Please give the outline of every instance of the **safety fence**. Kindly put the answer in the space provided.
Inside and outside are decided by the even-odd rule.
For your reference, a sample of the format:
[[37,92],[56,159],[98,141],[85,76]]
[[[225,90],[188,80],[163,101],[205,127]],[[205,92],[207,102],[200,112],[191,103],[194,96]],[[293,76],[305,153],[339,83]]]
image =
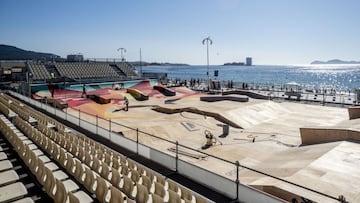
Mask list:
[[[168,86],[186,86],[196,91],[202,91],[214,93],[221,93],[227,91],[237,90],[246,91],[250,91],[258,93],[268,97],[272,99],[288,99],[290,95],[298,95],[298,101],[319,102],[324,105],[328,104],[347,105],[360,105],[360,90],[358,89],[343,88],[337,89],[333,87],[329,86],[325,86],[303,85],[295,83],[282,84],[272,83],[239,82],[225,81],[211,81],[210,85],[210,89],[208,89],[207,81],[203,80],[189,80],[173,79],[168,81]],[[296,96],[291,98],[296,99]]]

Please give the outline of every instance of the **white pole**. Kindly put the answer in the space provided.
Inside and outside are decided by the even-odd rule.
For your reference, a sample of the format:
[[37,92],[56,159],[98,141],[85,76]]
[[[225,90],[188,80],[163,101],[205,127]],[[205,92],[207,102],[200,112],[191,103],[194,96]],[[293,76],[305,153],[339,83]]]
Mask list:
[[209,45],[209,40],[206,41],[207,45],[207,69],[208,83],[208,89],[210,89],[210,80],[209,65],[209,47],[208,43]]
[[205,44],[206,41],[207,51],[207,70],[208,86],[208,90],[210,90],[210,80],[209,65],[209,42],[211,46],[212,42],[212,39],[211,41],[210,37],[206,37],[208,38],[203,39],[202,43]]
[[142,79],[142,52],[140,47],[140,75]]

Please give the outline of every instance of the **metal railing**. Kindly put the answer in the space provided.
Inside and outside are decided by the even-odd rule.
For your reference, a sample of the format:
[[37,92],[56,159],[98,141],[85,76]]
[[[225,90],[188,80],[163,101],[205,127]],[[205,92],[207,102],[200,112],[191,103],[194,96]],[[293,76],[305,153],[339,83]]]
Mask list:
[[[319,102],[323,104],[331,104],[352,105],[359,105],[360,99],[359,90],[355,89],[348,88],[344,88],[336,89],[330,86],[325,86],[323,87],[311,85],[301,85],[299,84],[295,86],[294,85],[273,83],[238,82],[226,81],[220,81],[220,85],[218,89],[210,89],[210,91],[220,93],[223,91],[232,90],[241,90],[252,91],[274,98],[286,99],[287,97],[286,92],[295,92],[301,95],[300,101]],[[170,79],[168,82],[169,86],[181,86],[183,85],[191,88],[197,91],[208,91],[207,86],[205,83],[207,81],[201,79],[192,81],[193,80],[182,80],[178,78],[176,79]]]
[[[201,154],[202,154],[220,161],[225,164],[229,164],[233,166],[236,171],[236,180],[231,180],[236,186],[236,200],[239,200],[239,187],[240,183],[239,174],[240,167],[256,173],[272,178],[279,181],[284,182],[289,184],[312,192],[318,195],[340,202],[344,203],[347,201],[342,194],[337,197],[332,196],[308,187],[298,184],[270,174],[242,164],[238,161],[231,161],[218,156],[201,151],[179,143],[178,141],[171,140],[143,131],[138,128],[125,125],[114,121],[110,119],[101,118],[97,115],[81,111],[81,109],[78,109],[78,115],[68,113],[66,109],[66,112],[56,109],[54,103],[54,108],[51,107],[42,103],[37,105],[58,117],[60,113],[65,115],[63,115],[64,120],[70,121],[70,123],[72,119],[72,123],[78,125],[79,127],[83,127],[82,123],[86,123],[89,125],[94,125],[94,123],[83,119],[81,115],[89,115],[95,117],[96,120],[95,125],[95,130],[96,134],[100,135],[99,129],[104,130],[108,133],[107,139],[112,140],[113,129],[117,126],[119,126],[127,130],[133,131],[136,135],[134,139],[127,137],[121,137],[134,141],[136,144],[136,148],[135,153],[139,154],[139,146],[143,145],[151,149],[159,151],[157,149],[144,143],[140,142],[139,136],[149,136],[168,143],[175,146],[175,154],[173,158],[175,159],[175,167],[174,171],[177,172],[178,170],[179,155],[182,155],[179,151],[179,147]],[[10,93],[24,101],[26,101],[34,106],[30,101],[38,102],[31,99],[25,96],[21,95],[20,96],[15,93],[10,91]],[[214,174],[213,172],[201,167],[202,169]],[[109,126],[107,128],[103,126]],[[76,122],[73,121],[77,120]]]

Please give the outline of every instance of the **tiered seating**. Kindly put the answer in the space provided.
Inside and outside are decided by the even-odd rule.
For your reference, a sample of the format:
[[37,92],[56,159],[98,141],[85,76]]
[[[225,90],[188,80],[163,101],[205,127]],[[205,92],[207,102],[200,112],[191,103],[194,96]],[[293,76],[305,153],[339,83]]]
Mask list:
[[[48,117],[40,112],[36,111],[22,103],[21,103],[15,99],[5,94],[1,93],[0,94],[0,110],[2,105],[4,109],[5,104],[7,104],[15,111],[8,110],[9,112],[10,117],[12,117],[15,113],[21,117],[24,120],[31,122],[37,122],[45,124],[49,126],[54,127],[59,131],[62,132],[66,131],[65,126],[61,123],[56,120],[53,119]],[[6,114],[5,112],[2,113]],[[6,111],[7,107],[5,110]]]
[[28,67],[31,72],[33,75],[33,80],[42,80],[49,79],[51,78],[50,74],[46,68],[44,64],[33,62],[28,62]]
[[[28,161],[29,166],[37,176],[40,183],[43,184],[47,193],[56,200],[63,202],[67,200],[72,201],[81,199],[84,201],[91,201],[89,194],[95,194],[96,199],[101,202],[134,202],[177,202],[206,202],[205,200],[184,187],[180,186],[175,182],[162,176],[124,156],[101,144],[83,135],[64,131],[47,124],[53,120],[44,115],[36,116],[37,112],[25,105],[20,105],[18,101],[12,99],[16,105],[11,105],[12,108],[19,108],[25,112],[25,118],[32,117],[40,120],[35,128],[23,119],[17,116],[15,122],[16,126],[20,129],[33,141],[35,146],[27,144],[18,144],[18,150],[25,162]],[[78,191],[79,186],[85,188],[87,192],[82,191]]]
[[81,78],[87,79],[96,78],[115,78],[120,76],[106,63],[88,63],[82,62],[84,63],[56,63],[55,66],[61,76],[65,76],[67,77],[76,79]]
[[136,72],[134,70],[129,64],[125,62],[120,62],[122,63],[116,63],[116,65],[119,69],[127,75],[125,76],[137,76]]
[[[70,178],[66,172],[59,167],[64,166],[61,163],[60,158],[62,158],[59,153],[64,152],[62,147],[54,142],[50,142],[46,136],[26,122],[19,117],[16,117],[15,121],[15,125],[23,131],[36,145],[36,148],[38,145],[41,149],[32,150],[28,145],[20,143],[18,148],[20,157],[24,157],[24,161],[36,176],[38,180],[44,187],[47,194],[57,202],[65,202],[67,198],[68,193],[72,192],[71,193],[78,199],[82,202],[94,202],[90,195],[81,190],[79,184]],[[49,156],[45,155],[46,152]],[[50,160],[54,159],[55,161]]]
[[[2,97],[0,97],[0,112],[1,112],[7,117],[13,117],[17,115],[7,107],[4,103],[8,103],[6,104],[10,105],[7,100]],[[0,93],[1,95],[4,93]]]
[[[25,197],[28,193],[26,186],[20,181],[20,177],[18,173],[14,170],[12,162],[8,158],[7,153],[5,153],[10,146],[6,146],[7,144],[1,140],[0,151],[0,202],[7,202],[16,200],[21,199],[18,201],[30,203],[34,201],[29,197]],[[19,140],[26,140],[26,138],[18,131],[16,129],[5,116],[1,114],[0,117],[0,131],[10,143],[11,145],[15,147]]]

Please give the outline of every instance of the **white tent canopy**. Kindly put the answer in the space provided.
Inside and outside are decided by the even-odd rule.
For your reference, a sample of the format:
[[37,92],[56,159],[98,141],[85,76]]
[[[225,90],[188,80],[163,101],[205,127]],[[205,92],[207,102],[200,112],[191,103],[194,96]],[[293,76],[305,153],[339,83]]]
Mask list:
[[294,86],[300,86],[300,84],[295,82],[296,81],[293,81],[288,83],[285,85]]

